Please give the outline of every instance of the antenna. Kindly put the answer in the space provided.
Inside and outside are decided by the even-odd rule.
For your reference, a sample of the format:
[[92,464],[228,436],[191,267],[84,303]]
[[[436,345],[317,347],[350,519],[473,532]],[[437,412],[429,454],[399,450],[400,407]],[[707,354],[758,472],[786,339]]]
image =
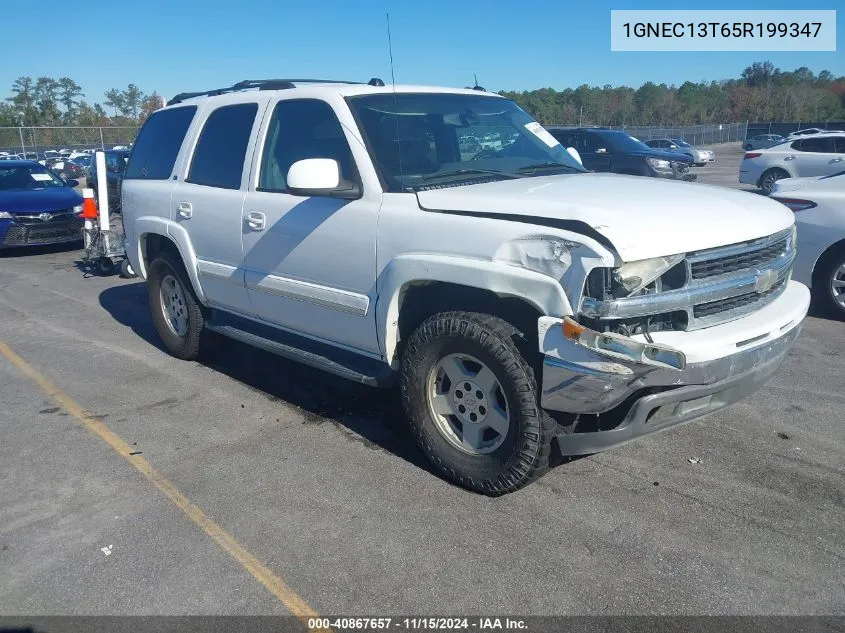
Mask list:
[[392,41],[391,37],[389,11],[386,15],[388,42],[389,56],[393,97],[394,103],[394,114],[396,125],[396,139],[398,155],[398,161],[400,184],[404,176],[402,162],[402,152],[399,122],[398,103],[396,93],[396,87],[392,49]]

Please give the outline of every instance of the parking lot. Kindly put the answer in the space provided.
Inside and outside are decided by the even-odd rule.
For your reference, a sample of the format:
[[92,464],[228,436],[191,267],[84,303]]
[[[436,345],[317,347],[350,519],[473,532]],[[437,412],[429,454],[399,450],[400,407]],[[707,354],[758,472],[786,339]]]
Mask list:
[[[0,415],[0,612],[7,614],[478,614],[845,614],[845,374],[845,323],[811,315],[784,366],[761,392],[708,418],[611,451],[561,464],[535,485],[493,500],[455,487],[433,474],[405,430],[397,393],[360,387],[232,341],[221,341],[213,359],[204,364],[178,361],[164,352],[151,322],[145,285],[136,279],[86,276],[80,268],[81,250],[59,247],[0,254],[0,377],[3,393]],[[740,147],[716,145],[717,163],[696,170],[698,182],[736,187]]]

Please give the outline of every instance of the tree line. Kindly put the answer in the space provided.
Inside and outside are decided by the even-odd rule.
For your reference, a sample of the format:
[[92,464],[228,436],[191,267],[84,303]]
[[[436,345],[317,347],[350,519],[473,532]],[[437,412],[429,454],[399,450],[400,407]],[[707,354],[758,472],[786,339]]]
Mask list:
[[0,126],[135,126],[140,124],[154,111],[164,105],[164,99],[155,92],[146,95],[137,85],[131,83],[124,89],[114,88],[106,91],[103,103],[86,101],[80,84],[68,77],[55,78],[20,76],[11,85],[11,95],[0,103]]
[[[510,98],[544,124],[558,123],[608,125],[683,125],[745,121],[845,121],[845,77],[834,77],[827,69],[815,74],[807,66],[785,72],[766,61],[756,62],[744,69],[739,78],[707,82],[686,82],[679,86],[647,82],[638,88],[606,85],[602,87],[585,85],[560,91],[548,88],[520,92],[504,91],[499,93]],[[108,90],[102,103],[89,103],[79,85],[69,77],[58,78],[21,76],[12,84],[10,96],[0,103],[0,126],[131,126],[140,124],[154,111],[164,105],[164,100],[155,92],[146,95],[136,84]]]
[[504,91],[500,93],[510,98],[544,124],[643,125],[683,125],[751,121],[845,121],[845,77],[834,77],[827,69],[815,74],[805,66],[792,71],[783,71],[766,61],[756,62],[744,69],[740,78],[706,82],[686,82],[679,86],[647,82],[638,88],[582,85],[577,88],[560,91],[548,88],[520,92]]

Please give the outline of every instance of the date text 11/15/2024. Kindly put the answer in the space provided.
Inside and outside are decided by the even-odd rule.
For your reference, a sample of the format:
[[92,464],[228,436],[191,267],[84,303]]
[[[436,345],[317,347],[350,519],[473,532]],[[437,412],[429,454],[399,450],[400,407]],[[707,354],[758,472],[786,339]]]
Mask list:
[[415,630],[436,630],[441,631],[464,630],[493,631],[498,630],[527,630],[527,625],[525,620],[519,618],[497,617],[415,617],[403,618],[381,617],[318,617],[308,619],[308,628],[312,631],[322,630],[349,631],[367,631],[396,629]]

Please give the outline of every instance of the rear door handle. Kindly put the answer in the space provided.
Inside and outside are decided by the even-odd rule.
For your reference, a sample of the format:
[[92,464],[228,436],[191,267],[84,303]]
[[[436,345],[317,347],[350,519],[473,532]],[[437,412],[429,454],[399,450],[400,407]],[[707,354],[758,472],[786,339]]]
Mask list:
[[188,202],[181,202],[177,204],[177,209],[179,216],[185,219],[190,219],[192,216],[192,204]]
[[841,158],[835,158],[830,161],[830,163],[836,163],[841,162],[845,159]]
[[266,222],[265,216],[262,212],[254,211],[250,211],[245,214],[245,222],[251,230],[258,231],[264,230]]
[[789,155],[784,158],[784,161],[788,161],[795,160],[796,157],[793,155]]

